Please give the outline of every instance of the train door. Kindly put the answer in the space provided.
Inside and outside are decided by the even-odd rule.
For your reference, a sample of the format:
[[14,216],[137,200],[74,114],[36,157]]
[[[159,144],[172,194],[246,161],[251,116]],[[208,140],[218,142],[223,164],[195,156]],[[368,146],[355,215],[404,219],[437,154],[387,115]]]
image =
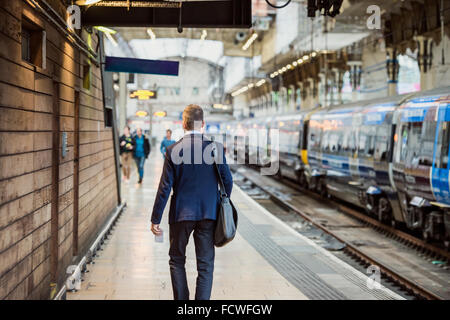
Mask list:
[[348,184],[351,186],[358,186],[362,183],[360,182],[359,167],[359,163],[358,152],[360,129],[361,124],[362,120],[359,114],[354,116],[350,134],[348,147],[349,151],[349,174],[348,178],[349,178]]
[[437,123],[434,120],[426,119],[424,121],[410,122],[408,128],[407,147],[405,163],[405,173],[406,189],[410,199],[416,196],[429,200],[432,195],[431,188],[431,169],[432,165]]
[[301,158],[303,166],[308,164],[308,160],[307,155],[308,157],[307,150],[307,141],[308,134],[309,120],[306,119],[301,126],[300,133],[299,145],[299,149],[301,153]]
[[432,186],[433,194],[437,201],[449,204],[449,171],[448,164],[450,147],[449,149],[450,131],[450,122],[446,120],[450,118],[450,112],[447,103],[439,105],[437,119],[438,117],[438,124],[433,161],[432,176]]
[[403,219],[402,220],[406,221],[406,215],[408,200],[406,196],[406,192],[405,169],[405,162],[407,149],[408,135],[408,122],[400,122],[395,130],[397,130],[394,136],[394,141],[395,145],[393,149],[392,174],[392,178],[399,198],[399,202],[401,206],[403,215]]

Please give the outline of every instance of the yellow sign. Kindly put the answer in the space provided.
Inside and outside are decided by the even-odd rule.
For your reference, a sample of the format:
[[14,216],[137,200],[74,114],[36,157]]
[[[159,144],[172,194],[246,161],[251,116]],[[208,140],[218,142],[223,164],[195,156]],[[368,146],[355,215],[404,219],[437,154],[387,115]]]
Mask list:
[[135,99],[133,98],[137,98],[139,100],[143,100],[156,99],[156,91],[144,90],[136,90],[130,94],[130,98]]
[[136,112],[136,116],[140,117],[144,117],[148,116],[148,112],[146,111],[141,110]]
[[154,113],[154,116],[157,117],[165,117],[167,116],[167,112],[163,111],[158,111]]

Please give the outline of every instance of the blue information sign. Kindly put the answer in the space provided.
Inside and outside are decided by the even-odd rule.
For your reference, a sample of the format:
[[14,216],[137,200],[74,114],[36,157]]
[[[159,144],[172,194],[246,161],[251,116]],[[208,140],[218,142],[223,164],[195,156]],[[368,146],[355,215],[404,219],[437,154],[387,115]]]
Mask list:
[[132,73],[145,74],[155,74],[173,76],[178,76],[179,72],[179,61],[155,60],[147,60],[143,59],[127,58],[111,57],[107,56],[105,63],[105,71],[114,72]]

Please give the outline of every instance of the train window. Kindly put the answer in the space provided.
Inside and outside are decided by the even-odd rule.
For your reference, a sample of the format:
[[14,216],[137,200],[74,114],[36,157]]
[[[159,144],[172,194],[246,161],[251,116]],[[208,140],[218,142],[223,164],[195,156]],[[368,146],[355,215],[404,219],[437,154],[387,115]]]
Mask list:
[[423,124],[421,137],[420,142],[420,148],[418,154],[419,155],[417,160],[419,165],[430,166],[432,165],[433,154],[437,123],[433,121],[425,121]]
[[375,140],[375,147],[374,156],[375,160],[382,161],[388,160],[387,159],[389,147],[388,132],[389,134],[389,126],[383,125],[376,128],[377,132]]
[[342,155],[344,154],[343,149],[343,142],[344,134],[343,127],[340,127],[338,131],[336,132],[337,134],[337,148],[336,152],[340,155]]
[[432,162],[434,142],[434,138],[436,129],[436,122],[426,121],[424,122],[412,122],[402,128],[402,138],[401,144],[402,148],[401,153],[401,159],[414,166],[431,166]]
[[438,141],[438,142],[436,150],[436,162],[435,166],[436,168],[447,169],[448,167],[448,155],[449,151],[450,133],[450,123],[448,122],[441,122],[439,130]]
[[396,158],[397,162],[405,162],[408,148],[407,145],[408,141],[409,129],[409,124],[405,124],[401,127],[399,141],[400,139],[399,146],[400,144],[399,150],[399,154],[398,152]]
[[349,145],[351,149],[351,153],[353,157],[356,154],[357,150],[358,140],[359,134],[359,130],[355,128],[354,130],[352,127],[352,130],[350,138],[350,143]]
[[420,141],[422,133],[422,128],[423,122],[410,122],[407,127],[408,133],[406,144],[406,149],[404,153],[406,154],[405,160],[407,164],[418,165],[419,154],[420,148]]
[[342,151],[344,154],[348,154],[350,150],[350,142],[351,128],[345,127],[343,129],[342,149]]
[[327,152],[329,148],[329,131],[324,131],[322,135],[321,147],[322,151]]
[[329,152],[333,154],[335,154],[339,153],[340,143],[340,138],[339,131],[331,131],[329,135]]
[[298,133],[299,134],[298,147],[298,148],[300,151],[303,147],[303,129],[301,126]]
[[308,145],[308,149],[311,150],[317,151],[320,149],[320,145],[321,139],[320,140],[321,133],[321,129],[317,126],[312,126],[311,125],[310,130]]
[[376,139],[377,131],[377,127],[375,126],[368,126],[366,130],[367,130],[368,142],[368,148],[366,153],[368,157],[374,157]]
[[359,136],[358,151],[359,155],[369,157],[373,156],[374,150],[375,149],[374,142],[375,144],[376,127],[372,126],[362,126],[360,132]]

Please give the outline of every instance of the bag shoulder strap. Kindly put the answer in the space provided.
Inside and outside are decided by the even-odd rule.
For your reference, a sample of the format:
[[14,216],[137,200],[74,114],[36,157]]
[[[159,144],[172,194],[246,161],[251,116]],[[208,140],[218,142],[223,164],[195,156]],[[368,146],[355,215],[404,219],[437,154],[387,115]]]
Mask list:
[[218,179],[219,183],[219,187],[221,195],[221,197],[227,197],[224,184],[219,170],[218,165],[216,161],[217,152],[217,144],[214,142],[213,141],[214,145],[213,151],[214,155],[214,165],[215,169]]

